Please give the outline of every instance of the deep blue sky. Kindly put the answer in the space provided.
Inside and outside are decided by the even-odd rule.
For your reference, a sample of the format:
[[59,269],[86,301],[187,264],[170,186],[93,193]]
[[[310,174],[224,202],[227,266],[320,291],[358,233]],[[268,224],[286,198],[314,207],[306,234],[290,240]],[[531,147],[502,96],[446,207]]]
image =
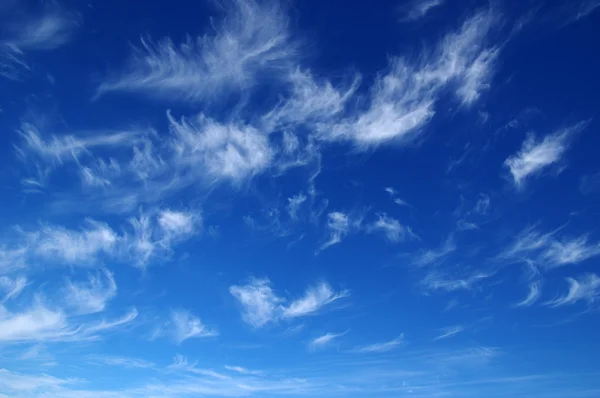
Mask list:
[[518,2],[429,0],[393,1],[260,1],[242,0],[125,2],[121,1],[0,1],[0,203],[0,397],[305,397],[596,397],[600,395],[598,321],[600,238],[600,173],[598,121],[600,1]]

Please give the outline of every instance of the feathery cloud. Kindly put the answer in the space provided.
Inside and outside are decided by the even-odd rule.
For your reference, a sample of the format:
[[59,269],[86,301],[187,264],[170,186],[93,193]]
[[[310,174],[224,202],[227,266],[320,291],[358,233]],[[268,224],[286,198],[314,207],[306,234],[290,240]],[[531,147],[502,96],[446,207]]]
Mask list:
[[113,275],[110,271],[103,269],[102,272],[95,276],[90,274],[87,284],[81,283],[74,283],[69,280],[65,290],[65,300],[67,305],[75,309],[78,314],[90,314],[100,312],[104,310],[108,301],[115,297],[117,291],[117,287]]
[[318,311],[327,305],[337,300],[348,297],[350,293],[347,290],[336,292],[326,283],[322,282],[315,286],[313,286],[308,289],[303,297],[290,303],[287,307],[283,308],[283,316],[287,318],[291,318],[309,315]]
[[288,19],[280,5],[276,1],[258,2],[251,0],[234,0],[224,5],[226,14],[223,20],[213,24],[214,32],[194,39],[190,38],[177,45],[168,37],[156,42],[146,39],[141,39],[141,47],[135,48],[127,68],[102,82],[97,89],[97,96],[116,91],[121,91],[146,94],[162,98],[195,102],[205,100],[217,100],[232,92],[237,92],[253,85],[262,77],[272,77],[286,72],[289,68],[290,60],[294,59],[296,50],[288,29]]
[[228,380],[229,377],[210,369],[204,369],[196,367],[197,362],[190,363],[186,358],[179,354],[177,354],[173,359],[173,363],[166,368],[171,371],[181,371],[209,377],[222,380]]
[[279,315],[279,307],[283,300],[275,294],[271,287],[269,279],[253,279],[248,284],[239,286],[234,285],[230,287],[229,291],[239,302],[243,308],[242,319],[254,327],[259,328],[277,320]]
[[314,339],[310,341],[309,345],[309,349],[314,351],[315,350],[322,349],[334,342],[338,338],[345,335],[346,332],[342,333],[327,333]]
[[399,7],[399,11],[400,11],[402,15],[401,22],[409,22],[418,20],[426,16],[431,10],[444,4],[445,0],[412,0],[404,4]]
[[387,240],[391,242],[398,242],[404,239],[407,232],[405,227],[397,220],[384,213],[378,215],[378,219],[374,222],[370,224],[366,227],[368,232],[379,232],[383,233]]
[[204,325],[200,319],[189,311],[179,309],[181,310],[172,310],[169,325],[169,334],[171,335],[175,342],[179,344],[186,340],[193,338],[212,337],[218,335],[217,331],[210,329]]
[[516,304],[517,307],[529,307],[533,305],[538,300],[541,295],[541,282],[537,281],[529,284],[529,290],[527,296],[523,300]]
[[5,292],[4,296],[0,300],[0,305],[11,299],[16,298],[23,290],[27,285],[28,282],[26,277],[22,276],[13,279],[6,276],[0,276],[0,290]]
[[247,369],[247,368],[239,366],[235,366],[225,365],[224,368],[230,371],[238,373],[244,375],[259,375],[263,373],[262,371],[256,370]]
[[331,246],[341,242],[344,237],[350,233],[359,229],[362,223],[362,217],[357,217],[341,212],[330,212],[327,216],[327,221],[326,228],[328,232],[328,240],[321,245],[317,250],[317,254],[322,251]]
[[289,198],[288,199],[288,203],[287,210],[288,208],[288,213],[291,219],[296,219],[299,208],[307,199],[306,195],[302,194],[304,193],[300,193],[296,195]]
[[307,289],[304,296],[287,304],[285,299],[277,295],[271,287],[268,279],[252,279],[248,284],[239,286],[235,285],[230,287],[229,291],[238,301],[241,305],[243,310],[242,315],[242,319],[253,327],[258,328],[262,327],[270,323],[275,323],[281,319],[286,318],[290,319],[315,314],[324,307],[333,302],[349,296],[349,291],[345,290],[336,293],[327,283],[322,282]]
[[441,329],[440,330],[440,334],[434,338],[434,341],[436,341],[448,338],[456,335],[460,333],[466,329],[463,325],[457,325],[455,326],[446,327]]
[[270,166],[274,153],[269,141],[269,137],[253,127],[233,124],[224,125],[201,114],[193,120],[182,119],[179,123],[169,112],[168,116],[172,137],[170,144],[174,154],[174,161],[177,167],[193,172],[202,172],[196,177],[217,180],[223,179],[238,183],[260,173]]
[[587,273],[578,278],[565,278],[570,288],[566,294],[546,303],[546,305],[553,307],[568,305],[572,305],[580,301],[585,301],[589,304],[593,303],[600,295],[600,277],[592,273]]
[[145,360],[137,358],[124,357],[118,356],[110,356],[92,355],[88,357],[89,361],[93,363],[98,363],[103,365],[116,366],[126,368],[131,368],[148,369],[153,368],[157,365],[152,362]]
[[358,347],[352,350],[352,352],[359,353],[382,353],[390,351],[395,349],[400,346],[404,341],[404,337],[402,333],[401,335],[396,338],[389,341],[371,344],[369,345]]
[[532,226],[521,231],[516,237],[513,242],[498,255],[498,259],[502,260],[521,261],[533,261],[547,268],[554,268],[572,264],[578,264],[596,256],[600,255],[600,242],[593,243],[589,243],[589,237],[585,235],[573,238],[567,237],[560,238],[556,237],[561,228],[547,233],[541,233]]
[[370,90],[367,106],[352,117],[347,118],[322,131],[320,137],[325,140],[351,141],[360,149],[365,149],[385,143],[407,144],[415,140],[419,135],[422,128],[431,120],[435,113],[435,104],[442,89],[451,87],[459,100],[466,105],[474,103],[489,86],[499,51],[498,47],[487,45],[488,36],[496,24],[496,18],[491,11],[483,11],[473,15],[456,31],[445,36],[433,51],[426,52],[414,63],[402,58],[391,58],[387,72],[379,74]]
[[449,236],[443,243],[440,248],[436,249],[421,250],[413,259],[413,264],[421,267],[441,261],[456,250],[456,245],[453,236]]
[[90,220],[86,220],[86,224],[80,231],[70,230],[62,227],[54,226],[43,226],[39,232],[31,235],[34,245],[37,254],[49,259],[54,259],[76,265],[83,265],[95,262],[99,254],[108,254],[112,253],[117,244],[119,238],[117,234],[106,224]]
[[504,164],[509,170],[512,176],[514,184],[518,187],[522,187],[526,180],[539,174],[550,166],[559,163],[569,146],[571,137],[580,132],[586,127],[589,121],[582,121],[572,126],[568,127],[546,136],[541,140],[536,140],[535,136],[529,135],[523,143],[521,149],[515,154],[509,157],[505,160]]
[[442,291],[447,292],[451,292],[459,290],[472,290],[477,284],[494,275],[494,272],[487,271],[473,271],[475,272],[461,271],[458,275],[450,274],[446,271],[442,270],[434,270],[427,273],[427,275],[421,280],[421,284],[425,291],[432,292]]

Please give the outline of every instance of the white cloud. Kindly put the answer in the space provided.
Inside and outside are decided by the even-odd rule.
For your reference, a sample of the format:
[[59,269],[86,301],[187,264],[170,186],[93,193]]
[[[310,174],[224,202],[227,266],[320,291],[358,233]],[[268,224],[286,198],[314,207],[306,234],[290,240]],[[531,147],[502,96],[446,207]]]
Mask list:
[[14,80],[20,79],[22,71],[31,71],[30,67],[24,59],[29,51],[37,51],[52,50],[61,46],[68,42],[79,24],[79,15],[61,8],[55,1],[45,2],[37,7],[34,13],[23,12],[19,6],[8,0],[7,7],[1,8],[3,33],[0,39],[0,76]]
[[338,292],[334,292],[330,286],[326,283],[323,282],[308,289],[303,297],[294,301],[288,306],[283,309],[283,316],[289,318],[304,316],[309,315],[318,311],[325,306],[335,301],[349,296],[349,292],[345,290]]
[[317,251],[317,253],[331,246],[341,242],[342,239],[351,232],[358,230],[362,222],[362,217],[356,217],[340,212],[330,212],[327,216],[327,223],[326,227],[329,235],[328,240],[321,245]]
[[262,371],[248,369],[243,367],[237,366],[235,366],[225,365],[224,368],[230,371],[238,373],[244,375],[259,375],[263,373]]
[[390,351],[395,349],[400,346],[404,342],[404,337],[402,333],[401,335],[394,339],[389,341],[377,343],[355,348],[351,351],[358,353],[382,353]]
[[117,234],[106,224],[90,220],[87,220],[85,226],[79,231],[70,230],[62,227],[52,226],[43,226],[39,232],[31,235],[35,249],[37,255],[62,261],[75,265],[83,265],[95,262],[99,254],[111,254],[116,246],[119,238]]
[[440,334],[434,338],[434,341],[436,341],[448,338],[456,335],[460,333],[466,329],[463,325],[455,325],[457,326],[452,326],[443,328],[440,330]]
[[275,293],[271,287],[268,279],[252,279],[248,284],[239,286],[235,285],[230,287],[229,291],[239,302],[242,306],[242,316],[243,320],[255,328],[259,328],[271,323],[275,323],[284,318],[294,318],[311,315],[316,313],[327,305],[335,301],[349,296],[349,292],[345,290],[336,293],[325,281],[320,283],[307,289],[303,297],[292,301],[286,305],[286,300]]
[[414,257],[413,262],[416,266],[424,266],[435,263],[442,260],[450,254],[456,250],[456,245],[453,236],[449,236],[439,249],[430,249],[422,251]]
[[0,305],[13,298],[16,298],[23,290],[27,285],[28,282],[26,277],[22,276],[12,279],[6,276],[0,276],[0,292],[2,289],[5,293],[4,297],[2,297],[0,301]]
[[474,212],[478,214],[485,215],[488,213],[490,205],[490,196],[483,193],[479,195],[479,198],[473,210]]
[[246,322],[254,327],[259,328],[277,320],[279,316],[280,306],[283,300],[275,294],[271,287],[268,279],[253,279],[248,284],[239,286],[231,286],[229,290],[232,295],[239,301],[243,308],[242,318]]
[[23,51],[32,50],[52,50],[61,46],[69,40],[79,24],[79,16],[75,13],[66,11],[58,6],[58,3],[49,2],[38,9],[38,15],[33,15],[25,20],[17,21],[12,21],[13,25],[8,27],[10,36],[7,41],[11,45]]
[[545,304],[552,307],[556,307],[566,305],[571,305],[581,301],[585,301],[589,304],[593,303],[600,295],[600,278],[595,274],[589,273],[577,278],[565,278],[569,286],[569,291],[564,295]]
[[529,135],[523,143],[521,149],[515,154],[506,159],[504,164],[509,170],[512,176],[514,183],[517,187],[522,187],[526,180],[539,174],[550,166],[559,163],[568,148],[571,136],[580,132],[587,126],[588,121],[583,121],[558,131],[550,135],[545,136],[541,141],[536,139],[533,135]]
[[165,38],[155,43],[149,40],[141,39],[141,48],[136,48],[132,56],[128,69],[106,80],[98,87],[97,96],[113,91],[138,92],[162,98],[176,99],[188,101],[214,100],[233,91],[243,90],[253,85],[262,77],[272,77],[287,71],[291,59],[295,58],[295,45],[290,39],[288,29],[288,18],[277,2],[256,2],[252,0],[235,0],[224,4],[226,15],[222,21],[211,24],[215,31],[212,35],[207,34],[195,39],[190,38],[178,45],[169,38]]
[[157,219],[159,225],[167,237],[171,238],[171,237],[175,238],[192,234],[196,228],[196,224],[200,221],[198,215],[179,211],[175,211],[168,209],[166,209],[159,212]]
[[117,289],[113,274],[109,271],[103,268],[102,275],[89,275],[88,283],[73,283],[70,279],[66,287],[64,299],[67,305],[75,309],[78,314],[90,314],[104,311],[108,301],[115,297]]
[[461,231],[464,231],[475,230],[479,229],[478,225],[472,222],[467,221],[462,219],[458,220],[457,221],[457,229]]
[[538,300],[541,295],[541,282],[537,281],[529,284],[529,288],[528,295],[520,302],[515,305],[518,307],[529,307],[533,305]]
[[271,129],[280,128],[288,125],[317,123],[329,121],[342,114],[348,100],[352,98],[358,87],[360,79],[357,75],[348,87],[338,90],[330,82],[325,80],[320,84],[309,71],[304,71],[297,69],[290,72],[288,79],[292,88],[289,98],[282,101],[278,106],[262,118]]
[[145,369],[154,368],[156,365],[152,362],[141,359],[135,358],[116,356],[105,356],[93,355],[88,357],[88,360],[93,363],[97,363],[105,365],[113,366],[117,366],[127,368],[136,368]]
[[384,213],[379,215],[377,220],[367,226],[367,232],[379,232],[383,233],[387,240],[391,242],[398,242],[404,239],[406,234],[406,228],[397,220]]
[[296,219],[299,208],[306,200],[308,198],[302,193],[300,193],[296,195],[289,198],[288,199],[288,203],[287,210],[288,208],[288,213],[291,219]]
[[399,9],[402,14],[401,21],[408,22],[418,20],[426,16],[431,10],[444,4],[445,0],[412,0],[402,5]]
[[487,37],[497,19],[489,12],[479,12],[466,21],[457,32],[446,35],[433,52],[426,52],[414,63],[402,58],[393,58],[386,73],[380,74],[371,88],[369,103],[366,109],[353,118],[343,121],[327,131],[323,138],[333,140],[351,140],[360,148],[367,148],[389,142],[405,144],[415,140],[421,130],[435,114],[435,103],[441,90],[450,85],[462,103],[468,105],[477,100],[481,92],[489,87],[495,61],[499,50],[495,47],[486,47]]
[[586,234],[575,238],[564,237],[560,238],[556,236],[562,228],[544,234],[535,229],[536,228],[532,226],[525,229],[518,234],[512,243],[499,254],[498,259],[502,260],[521,261],[532,261],[541,265],[546,268],[554,268],[567,265],[580,263],[592,258],[600,255],[600,242],[593,243],[589,243],[589,238]]
[[49,309],[39,302],[35,302],[33,306],[19,313],[13,313],[0,306],[0,341],[9,342],[35,341],[52,340],[74,334],[76,331],[69,330],[66,316],[62,311]]
[[226,380],[231,379],[227,376],[219,373],[213,370],[209,369],[203,369],[196,367],[197,362],[190,363],[186,358],[179,354],[177,354],[173,359],[173,363],[169,365],[167,369],[171,371],[181,371],[209,377],[222,380]]
[[321,349],[329,345],[334,342],[334,340],[346,334],[346,333],[327,333],[314,339],[310,341],[309,346],[309,350],[316,350]]
[[21,396],[22,393],[31,394],[47,392],[59,387],[77,382],[77,379],[62,379],[47,375],[29,375],[10,371],[6,369],[0,369],[0,390],[10,392],[14,394],[20,394],[12,396]]
[[104,320],[90,324],[84,325],[81,331],[84,338],[92,339],[97,333],[120,327],[120,326],[129,324],[136,319],[139,313],[136,308],[132,308],[130,311],[121,317],[114,320],[108,321]]
[[200,179],[219,180],[223,179],[238,183],[262,172],[270,166],[274,153],[267,135],[250,126],[233,124],[225,125],[199,114],[194,120],[183,119],[179,122],[168,113],[169,122],[172,135],[170,145],[174,154],[174,162],[178,168],[194,174]]
[[571,239],[563,239],[562,241],[554,240],[549,241],[547,246],[541,254],[540,257],[540,261],[544,262],[552,267],[556,267],[571,264],[576,264],[596,256],[600,255],[600,243],[588,244],[588,236],[580,236],[582,237]]
[[461,290],[472,290],[477,284],[494,275],[494,272],[477,271],[473,272],[460,271],[460,275],[450,274],[449,271],[443,270],[434,270],[427,273],[427,274],[421,281],[421,285],[426,291],[435,292],[439,291],[450,292]]
[[214,330],[210,329],[202,323],[200,319],[186,310],[175,310],[171,312],[171,317],[169,326],[171,335],[175,342],[179,344],[188,339],[193,338],[211,337],[219,334]]

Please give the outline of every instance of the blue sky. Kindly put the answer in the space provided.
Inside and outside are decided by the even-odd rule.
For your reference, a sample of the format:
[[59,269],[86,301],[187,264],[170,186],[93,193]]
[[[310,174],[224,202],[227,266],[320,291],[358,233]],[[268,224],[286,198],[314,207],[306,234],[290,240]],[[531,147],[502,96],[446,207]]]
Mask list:
[[327,1],[178,0],[152,1],[0,1],[0,204],[0,397],[122,398],[167,397],[593,397],[600,396],[599,329],[600,270],[600,173],[598,121],[600,1],[524,2],[426,0],[361,2]]

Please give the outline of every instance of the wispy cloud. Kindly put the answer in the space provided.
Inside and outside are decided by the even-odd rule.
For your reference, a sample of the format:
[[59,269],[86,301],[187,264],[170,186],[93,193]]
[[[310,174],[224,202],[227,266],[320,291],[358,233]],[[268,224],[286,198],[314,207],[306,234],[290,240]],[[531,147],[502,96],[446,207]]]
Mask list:
[[454,326],[447,327],[440,329],[440,334],[434,338],[434,341],[436,341],[448,338],[456,335],[464,331],[465,329],[466,328],[462,325],[458,325]]
[[376,343],[364,346],[358,347],[352,350],[352,352],[359,353],[382,353],[390,351],[395,349],[400,346],[404,341],[404,337],[402,333],[401,335],[396,338],[389,341]]
[[357,147],[365,149],[385,143],[407,144],[415,140],[424,126],[431,120],[435,113],[435,105],[441,90],[451,84],[457,97],[463,104],[468,105],[476,101],[482,92],[488,88],[494,71],[494,65],[500,48],[487,45],[488,35],[496,23],[496,18],[490,10],[476,13],[456,31],[445,36],[433,51],[425,52],[416,63],[403,58],[392,58],[387,71],[379,75],[370,90],[368,105],[354,116],[343,120],[321,134],[322,139],[333,140],[352,141]]
[[352,215],[340,212],[330,212],[327,216],[327,221],[326,228],[328,232],[328,238],[316,251],[317,254],[322,251],[333,245],[340,243],[344,237],[350,233],[358,230],[362,223],[362,217]]
[[49,259],[54,259],[76,265],[83,264],[83,265],[95,262],[99,254],[108,254],[112,253],[117,244],[119,237],[107,224],[102,223],[91,220],[87,220],[85,226],[79,231],[56,226],[43,226],[39,232],[31,234],[31,238],[35,244],[35,249],[36,253]]
[[456,246],[453,236],[449,236],[444,242],[439,249],[433,249],[423,250],[418,253],[413,259],[413,264],[421,267],[441,261],[456,250]]
[[119,319],[108,321],[104,320],[100,321],[84,322],[80,319],[73,318],[66,308],[52,308],[39,297],[35,297],[32,303],[21,308],[17,311],[11,311],[0,305],[0,340],[8,343],[37,342],[92,340],[97,339],[100,334],[131,322],[136,318],[138,313],[135,309]]
[[532,261],[546,268],[554,268],[572,264],[577,264],[600,255],[600,242],[590,243],[588,235],[583,235],[575,238],[567,237],[556,237],[562,228],[546,233],[539,232],[535,227],[531,226],[523,230],[515,237],[514,241],[499,254],[497,259],[507,261]]
[[190,373],[209,377],[222,380],[226,380],[230,378],[211,369],[204,369],[196,367],[197,362],[190,363],[186,358],[179,354],[177,354],[173,359],[173,363],[166,368],[171,371],[181,371]]
[[194,171],[203,171],[197,176],[198,180],[206,177],[209,181],[223,179],[237,183],[260,173],[270,166],[275,152],[271,147],[268,135],[250,126],[234,124],[224,125],[201,114],[193,120],[183,119],[179,122],[168,112],[168,117],[172,134],[170,145],[174,151],[174,160],[176,167]]
[[527,180],[539,174],[552,165],[559,163],[569,146],[572,136],[582,131],[590,121],[582,121],[572,126],[568,127],[546,136],[541,140],[537,140],[534,135],[529,135],[523,143],[521,149],[515,154],[509,157],[505,160],[504,165],[508,168],[513,179],[514,184],[518,187],[522,187]]
[[295,57],[295,45],[289,36],[287,15],[277,2],[262,2],[235,0],[224,4],[226,17],[212,24],[215,31],[194,39],[189,38],[180,44],[175,44],[171,38],[166,37],[157,42],[146,39],[141,39],[141,46],[135,49],[127,68],[102,82],[97,91],[97,96],[114,91],[134,92],[165,98],[189,101],[216,100],[232,91],[237,92],[253,85],[260,78],[266,76],[272,77],[286,71],[290,60]]
[[450,272],[446,270],[441,270],[440,269],[429,271],[421,281],[421,286],[428,292],[435,292],[440,291],[447,292],[451,292],[459,290],[470,290],[475,288],[480,283],[494,275],[494,272],[490,271],[477,271],[461,270],[458,274]]
[[237,299],[243,308],[242,317],[244,321],[257,328],[262,327],[269,323],[277,320],[279,316],[279,309],[283,299],[277,296],[271,287],[269,279],[253,279],[248,284],[239,286],[235,285],[229,288],[230,293]]
[[415,21],[420,19],[426,16],[431,10],[444,4],[445,0],[412,0],[404,4],[399,7],[399,11],[401,12],[402,16],[401,21],[406,22]]
[[247,368],[239,366],[235,366],[225,365],[224,368],[230,371],[238,373],[244,375],[259,375],[263,373],[262,371],[256,370],[247,369]]
[[0,291],[4,291],[4,296],[0,300],[0,305],[18,296],[28,284],[27,278],[24,276],[20,276],[13,279],[7,276],[0,276]]
[[338,300],[349,296],[349,292],[345,290],[336,293],[327,283],[323,282],[308,288],[304,296],[287,304],[285,299],[277,295],[271,287],[268,279],[252,279],[248,284],[239,286],[231,286],[229,290],[232,295],[239,301],[243,308],[242,317],[244,321],[257,328],[263,327],[269,323],[274,323],[283,318],[295,318],[315,314],[327,305]]
[[288,199],[288,203],[287,210],[288,208],[288,213],[291,219],[295,219],[297,218],[297,214],[300,207],[307,199],[306,195],[302,194],[304,193],[300,193],[296,195],[289,198]]
[[100,312],[104,310],[108,301],[115,297],[117,290],[117,286],[115,282],[113,274],[104,268],[102,272],[95,275],[89,274],[88,283],[75,283],[71,280],[68,281],[65,291],[65,300],[67,305],[73,308],[80,314],[90,314]]
[[532,306],[536,302],[537,302],[541,295],[541,282],[536,281],[529,284],[529,290],[527,296],[523,300],[516,304],[517,307],[528,307]]
[[209,328],[201,322],[200,318],[199,318],[187,310],[180,309],[171,311],[170,322],[167,324],[165,333],[171,336],[176,343],[180,344],[186,340],[193,338],[197,338],[212,337],[218,335],[217,331]]
[[329,304],[340,299],[348,297],[350,293],[347,290],[336,292],[326,283],[322,282],[315,286],[313,286],[308,289],[303,297],[290,303],[289,305],[283,309],[283,316],[289,318],[304,316],[312,314],[318,311]]
[[393,242],[398,242],[404,239],[408,232],[406,227],[405,227],[397,220],[384,213],[378,215],[378,219],[371,224],[367,225],[366,230],[369,232],[373,232],[382,233],[388,241]]
[[554,300],[548,302],[545,304],[554,307],[574,304],[580,301],[585,301],[589,304],[592,304],[600,295],[600,277],[593,273],[589,273],[577,278],[566,278],[569,288],[567,294],[561,296]]
[[156,367],[156,364],[152,362],[143,359],[127,357],[115,356],[110,356],[92,355],[87,358],[91,363],[95,363],[105,365],[122,367],[127,368],[131,368],[148,369]]
[[31,15],[24,20],[16,22],[11,26],[9,26],[10,35],[7,42],[23,51],[32,50],[52,50],[61,46],[67,42],[71,37],[79,24],[79,17],[76,13],[67,11],[59,6],[56,2],[50,1],[39,8],[36,15]]
[[347,332],[342,333],[327,333],[321,336],[317,337],[310,341],[308,346],[310,350],[315,350],[322,349],[331,344],[338,338],[344,336]]
[[44,51],[53,50],[67,43],[71,38],[79,25],[80,17],[77,13],[66,10],[54,1],[45,2],[36,8],[34,13],[23,12],[20,4],[12,5],[10,0],[2,10],[3,16],[3,37],[0,37],[0,76],[11,79],[19,79],[23,71],[31,70],[26,61],[25,55],[31,51]]

